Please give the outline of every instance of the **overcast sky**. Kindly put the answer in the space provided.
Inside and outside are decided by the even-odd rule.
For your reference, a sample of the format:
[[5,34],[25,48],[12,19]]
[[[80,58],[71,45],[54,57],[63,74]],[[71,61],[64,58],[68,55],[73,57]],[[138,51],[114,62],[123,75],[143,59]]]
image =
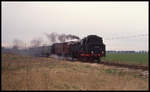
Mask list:
[[2,2],[2,45],[11,45],[14,39],[19,39],[27,42],[28,44],[32,39],[36,38],[40,38],[45,40],[43,41],[47,41],[45,34],[46,33],[56,32],[61,34],[62,33],[71,34],[76,35],[82,38],[88,35],[94,34],[103,37],[104,43],[105,45],[106,43],[106,50],[148,50],[148,42],[149,38],[148,31],[148,2],[92,2],[83,2],[79,1],[81,2]]

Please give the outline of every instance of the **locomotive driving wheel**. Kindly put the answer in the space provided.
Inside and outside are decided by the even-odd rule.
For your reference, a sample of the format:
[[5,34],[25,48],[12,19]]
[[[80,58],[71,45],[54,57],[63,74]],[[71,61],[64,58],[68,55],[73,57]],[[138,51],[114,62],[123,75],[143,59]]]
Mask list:
[[97,63],[101,63],[101,58],[99,58],[101,57],[97,58]]

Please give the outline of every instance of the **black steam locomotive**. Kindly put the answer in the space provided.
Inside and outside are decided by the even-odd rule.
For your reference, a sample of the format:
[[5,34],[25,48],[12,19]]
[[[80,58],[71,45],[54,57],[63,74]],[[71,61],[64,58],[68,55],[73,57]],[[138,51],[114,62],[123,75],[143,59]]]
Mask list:
[[106,55],[105,44],[103,43],[103,39],[101,37],[94,35],[90,35],[86,37],[79,41],[73,41],[61,43],[55,43],[51,46],[43,46],[35,48],[32,48],[29,50],[32,55],[37,56],[42,56],[47,57],[51,55],[56,55],[66,57],[71,57],[73,59],[80,59],[93,60],[97,60],[99,62],[101,61],[101,57],[104,57]]
[[51,46],[51,53],[49,54],[55,54],[60,56],[69,57],[67,56],[72,57],[73,60],[75,58],[80,59],[85,59],[90,60],[88,59],[96,60],[94,59],[98,60],[99,63],[101,61],[101,57],[104,57],[106,54],[105,47],[105,43],[104,45],[103,40],[102,38],[95,35],[90,35],[84,38],[80,41],[75,42],[75,41],[66,42],[62,43],[56,43]]

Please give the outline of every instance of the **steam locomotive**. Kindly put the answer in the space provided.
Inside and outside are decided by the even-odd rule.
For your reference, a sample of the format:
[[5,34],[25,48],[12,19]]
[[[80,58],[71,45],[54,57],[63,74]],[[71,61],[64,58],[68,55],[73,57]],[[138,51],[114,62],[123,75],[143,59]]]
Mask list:
[[84,38],[80,41],[73,41],[61,43],[55,43],[51,46],[51,50],[49,54],[53,54],[66,57],[72,57],[72,59],[76,58],[79,59],[85,59],[89,60],[89,59],[93,60],[97,60],[99,62],[101,61],[101,57],[102,57],[106,56],[105,45],[103,42],[103,39],[100,37],[96,35],[90,35]]

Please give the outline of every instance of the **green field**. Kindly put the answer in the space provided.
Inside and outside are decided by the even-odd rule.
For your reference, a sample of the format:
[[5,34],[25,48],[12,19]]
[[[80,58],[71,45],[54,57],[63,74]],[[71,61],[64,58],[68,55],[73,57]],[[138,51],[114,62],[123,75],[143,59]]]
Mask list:
[[133,53],[129,54],[122,54],[118,53],[120,54],[106,54],[106,57],[102,58],[102,61],[111,62],[126,63],[131,64],[135,64],[148,65],[148,60],[149,62],[148,57],[149,59],[148,54],[131,54]]

